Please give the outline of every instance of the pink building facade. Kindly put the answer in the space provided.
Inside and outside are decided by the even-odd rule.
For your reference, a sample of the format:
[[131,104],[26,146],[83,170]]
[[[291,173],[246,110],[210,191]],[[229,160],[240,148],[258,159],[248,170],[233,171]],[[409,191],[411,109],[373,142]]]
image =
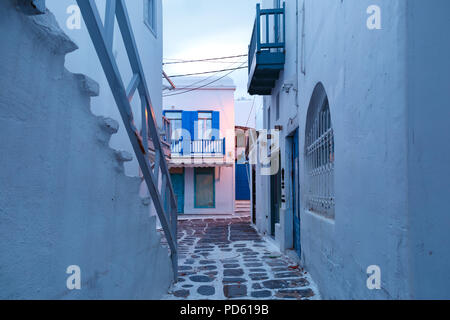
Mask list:
[[[178,199],[178,210],[180,214],[191,215],[225,215],[232,214],[235,209],[235,123],[234,94],[236,88],[231,78],[217,79],[186,78],[175,82],[176,89],[164,92],[163,107],[163,115],[170,120],[172,133],[170,169],[174,188]],[[202,88],[196,89],[208,83],[212,83]]]

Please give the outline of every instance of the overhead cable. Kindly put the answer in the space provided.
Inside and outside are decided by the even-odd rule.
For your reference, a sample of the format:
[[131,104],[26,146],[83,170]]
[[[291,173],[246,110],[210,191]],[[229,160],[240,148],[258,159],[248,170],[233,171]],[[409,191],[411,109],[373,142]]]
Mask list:
[[183,92],[174,93],[170,94],[163,95],[163,97],[167,97],[172,96],[179,95],[194,91],[201,89],[210,85],[214,83],[219,81],[237,70],[243,66],[246,62],[245,62],[239,67],[234,69],[222,76],[204,85],[194,88],[189,89]]
[[[208,74],[213,73],[218,73],[228,71],[234,71],[236,70],[248,68],[248,66],[240,66],[242,67],[224,69],[220,70],[207,71],[203,72],[193,73],[187,74],[171,75],[169,76],[170,78],[183,77],[198,75]],[[244,65],[246,62],[245,60]]]
[[162,63],[165,65],[173,64],[188,63],[201,62],[210,61],[223,60],[233,58],[243,57],[246,56],[244,57],[248,56],[246,54],[244,55],[239,55],[222,57],[210,58],[201,59],[193,60],[174,59],[165,59],[168,60],[174,60],[174,61]]

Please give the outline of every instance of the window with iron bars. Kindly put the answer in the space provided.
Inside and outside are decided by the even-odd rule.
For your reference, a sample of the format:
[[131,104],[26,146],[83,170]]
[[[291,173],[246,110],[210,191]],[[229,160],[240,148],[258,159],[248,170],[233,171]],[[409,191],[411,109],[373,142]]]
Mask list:
[[335,218],[334,169],[335,154],[334,145],[334,137],[328,100],[326,97],[324,102],[317,112],[309,120],[309,129],[306,136],[306,148],[305,153],[306,157],[307,181],[307,197],[306,201],[307,209],[331,219]]

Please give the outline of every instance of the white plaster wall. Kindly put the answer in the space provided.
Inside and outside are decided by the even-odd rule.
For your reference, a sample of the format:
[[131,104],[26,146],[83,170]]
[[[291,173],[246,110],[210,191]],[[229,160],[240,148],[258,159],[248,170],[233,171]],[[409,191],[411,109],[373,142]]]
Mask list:
[[407,73],[408,85],[407,89],[408,123],[408,218],[410,226],[409,249],[411,269],[411,297],[421,299],[450,299],[450,277],[448,273],[450,269],[450,238],[449,234],[450,224],[449,206],[446,201],[450,194],[450,151],[449,147],[450,127],[450,110],[449,106],[450,96],[450,40],[448,36],[450,2],[443,0],[437,0],[430,3],[416,0],[410,0],[407,4],[407,36],[408,46]]
[[[295,90],[291,89],[288,93],[281,89],[284,84],[289,85],[296,85],[297,69],[296,56],[297,52],[296,47],[296,38],[297,34],[295,29],[296,23],[296,1],[286,1],[286,62],[284,70],[280,73],[280,77],[272,93],[272,96],[266,96],[263,100],[264,105],[262,122],[264,123],[264,128],[272,130],[277,125],[283,126],[283,131],[280,135],[280,150],[282,150],[282,163],[280,168],[287,168],[286,158],[285,148],[286,136],[290,135],[298,126],[298,121]],[[257,205],[257,220],[256,225],[259,231],[270,236],[271,230],[271,218],[270,176],[262,176],[257,172],[257,189],[260,195]],[[286,232],[286,225],[291,224],[293,218],[291,213],[288,209],[286,212],[280,215],[281,233],[274,235],[280,247],[283,250],[293,247],[292,240],[292,232]],[[278,120],[276,117],[276,97],[279,92],[280,96],[280,115]],[[264,0],[261,7],[264,9],[274,7],[274,0]],[[286,183],[287,196],[286,200],[290,202],[290,187],[288,179]],[[260,166],[257,170],[261,172]],[[270,117],[270,127],[268,122]]]
[[234,166],[232,167],[223,167],[219,169],[219,167],[215,167],[215,208],[195,208],[195,199],[194,192],[195,194],[194,181],[194,168],[185,168],[185,196],[184,201],[185,207],[184,214],[231,214],[234,212],[235,194],[235,175]]
[[[358,0],[349,1],[329,0],[314,1],[310,0],[298,1],[300,20],[298,34],[302,33],[302,9],[305,4],[305,42],[299,41],[299,61],[304,61],[305,74],[297,70],[295,54],[295,16],[296,0],[287,0],[287,33],[286,66],[270,98],[266,98],[266,109],[270,105],[272,125],[279,124],[284,127],[281,136],[282,164],[285,169],[289,167],[285,137],[299,124],[301,189],[305,190],[304,139],[307,109],[315,86],[322,81],[328,95],[335,135],[336,161],[335,165],[336,217],[334,221],[327,220],[306,211],[304,195],[301,190],[301,224],[302,261],[313,276],[325,298],[411,298],[411,253],[416,250],[409,246],[410,212],[407,195],[408,185],[408,141],[406,136],[408,120],[406,52],[414,49],[409,46],[406,28],[406,1],[378,0],[382,12],[383,30],[369,31],[366,26],[366,9],[374,1]],[[276,237],[282,250],[292,246],[292,207],[281,214],[281,234]],[[275,121],[275,97],[284,83],[295,82],[296,72],[299,76],[298,113],[294,91],[280,93],[281,108],[279,121]],[[376,264],[382,269],[382,290],[368,290],[366,286],[366,267]],[[259,220],[264,221],[268,213],[269,203],[259,213]],[[269,190],[269,179],[263,177],[262,191]],[[425,271],[424,264],[417,262],[418,269]],[[435,261],[449,260],[443,255]],[[303,45],[305,54],[302,60],[301,51]],[[411,34],[408,39],[421,38]],[[420,78],[419,73],[415,73],[414,78]],[[286,192],[290,195],[290,184]],[[418,233],[423,237],[423,231]]]
[[[0,145],[3,155],[0,159],[0,298],[5,299],[156,299],[165,294],[173,279],[172,270],[167,248],[161,246],[159,234],[155,230],[155,217],[151,218],[138,195],[140,179],[125,176],[123,164],[127,157],[108,147],[109,137],[118,130],[118,123],[113,120],[95,116],[90,112],[90,97],[98,94],[98,85],[85,76],[71,73],[64,68],[65,54],[76,49],[74,43],[58,28],[52,15],[28,17],[18,12],[11,1],[0,1],[0,31],[2,35],[0,47],[0,136]],[[77,264],[81,269],[82,290],[70,292],[66,286],[66,267]]]
[[[407,298],[409,290],[408,278],[404,276],[410,272],[407,260],[407,209],[406,192],[407,188],[406,165],[406,119],[405,80],[406,73],[405,54],[406,46],[405,27],[405,1],[379,1],[383,14],[383,30],[371,31],[366,27],[366,10],[372,1],[355,1],[343,2],[331,0],[316,2],[306,0],[305,76],[300,76],[300,86],[305,94],[300,95],[300,105],[306,106],[300,110],[300,132],[305,133],[306,110],[314,87],[319,81],[323,83],[328,95],[335,136],[336,161],[335,166],[336,217],[333,222],[324,220],[302,209],[302,244],[304,261],[320,284],[325,297],[334,298]],[[371,265],[379,265],[382,271],[382,290],[368,290],[366,286],[366,268]],[[300,159],[303,159],[304,137],[300,136]],[[304,163],[300,162],[301,184],[304,180]],[[329,14],[324,18],[325,8]]]
[[256,165],[256,196],[257,200],[256,205],[256,220],[255,225],[257,229],[261,234],[266,235],[270,235],[270,211],[269,207],[270,203],[270,195],[269,182],[268,177],[261,174],[261,169],[260,165]]
[[[101,91],[99,97],[92,99],[92,110],[94,114],[110,117],[122,123],[120,115],[102,68],[98,59],[87,29],[82,19],[81,29],[68,29],[67,20],[71,15],[67,13],[67,8],[72,5],[76,5],[76,0],[47,0],[46,5],[54,14],[63,31],[78,45],[79,50],[67,55],[65,65],[69,71],[86,74],[100,84]],[[156,37],[144,23],[144,0],[125,0],[136,43],[138,48],[155,114],[158,125],[162,126],[162,85],[161,81],[162,67],[163,36],[162,31],[162,0],[157,0],[157,32]],[[113,51],[126,87],[133,76],[116,20],[115,27]],[[118,134],[113,136],[110,143],[111,147],[125,150],[133,154],[133,149],[123,125]],[[132,105],[136,128],[141,129],[141,105],[139,95],[135,95]],[[127,175],[134,176],[139,176],[139,166],[136,159],[125,165]],[[96,0],[100,16],[104,19],[106,0]]]

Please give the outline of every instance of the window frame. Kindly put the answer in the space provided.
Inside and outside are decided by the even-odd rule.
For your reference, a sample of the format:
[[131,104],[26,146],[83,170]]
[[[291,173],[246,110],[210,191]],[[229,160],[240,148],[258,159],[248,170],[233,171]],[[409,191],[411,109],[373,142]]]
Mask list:
[[[216,175],[215,168],[213,167],[209,167],[205,168],[194,168],[194,208],[199,209],[214,209],[216,208],[215,185]],[[197,203],[197,178],[196,180],[197,175],[212,175],[213,180],[213,205],[211,206],[199,206]],[[198,172],[206,169],[210,169],[211,171],[210,173],[206,172]]]
[[[199,140],[212,140],[213,120],[213,112],[209,111],[198,111],[197,124],[197,135]],[[201,119],[201,114],[208,114],[209,116],[208,118],[202,117]],[[205,125],[200,130],[200,124],[205,121]],[[210,125],[208,129],[208,121]]]
[[[154,36],[156,38],[158,37],[157,16],[157,0],[143,0],[144,2],[144,23]],[[152,12],[152,16],[151,18],[152,24],[150,21],[150,14],[149,10],[150,8],[150,4],[151,2],[153,8]],[[153,22],[153,27],[152,25]]]
[[[180,140],[173,137],[177,129],[183,130],[182,121],[182,111],[170,110],[167,111],[164,111],[164,115],[168,120],[173,121],[171,120],[179,121],[180,123],[180,127],[175,129],[174,128],[172,125],[172,121],[170,127],[171,129],[172,137],[171,137],[173,141],[178,140]],[[179,114],[179,118],[173,119],[167,116],[171,114]],[[182,136],[182,132],[181,130],[181,134]]]

